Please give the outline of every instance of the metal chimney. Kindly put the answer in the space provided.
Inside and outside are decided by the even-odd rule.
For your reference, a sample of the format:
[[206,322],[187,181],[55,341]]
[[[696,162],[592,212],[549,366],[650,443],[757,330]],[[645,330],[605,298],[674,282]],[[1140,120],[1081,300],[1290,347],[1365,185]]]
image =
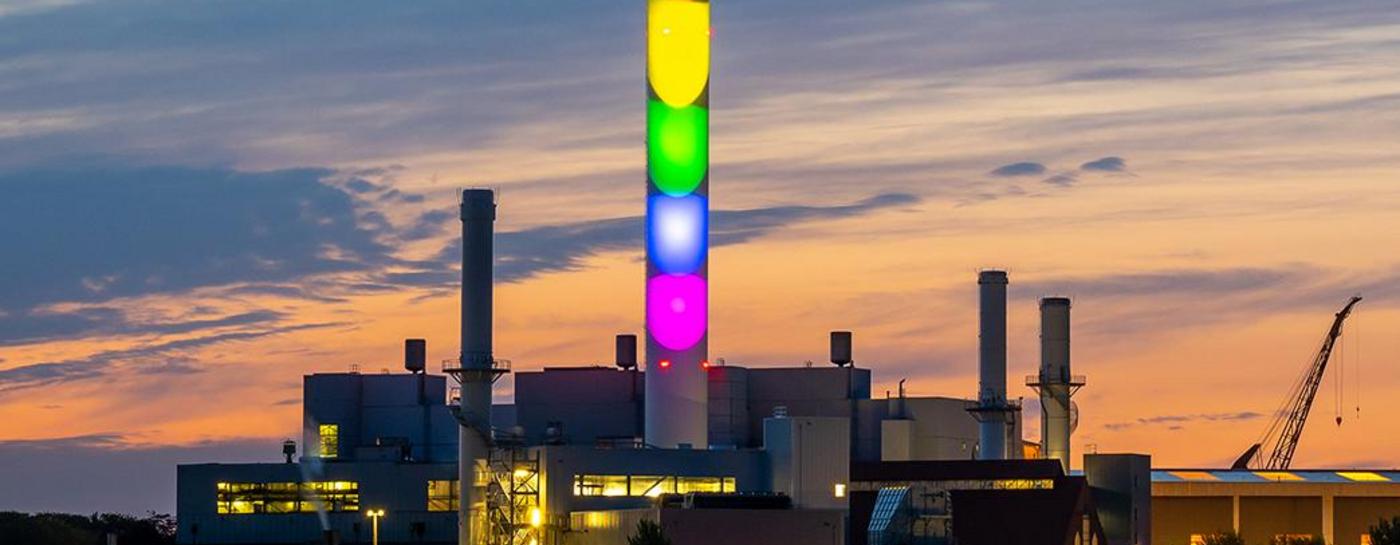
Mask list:
[[979,273],[979,377],[978,406],[968,410],[980,421],[978,459],[1008,459],[1006,448],[1008,426],[1014,424],[1012,414],[1014,410],[1007,402],[1006,362],[1007,346],[1006,332],[1007,328],[1006,307],[1008,278],[1006,272],[1001,270],[986,270]]
[[460,487],[458,543],[462,545],[474,544],[472,530],[484,528],[484,498],[473,484],[476,480],[476,466],[489,457],[490,420],[492,396],[492,383],[497,374],[493,364],[493,241],[496,206],[494,191],[487,189],[466,189],[461,193],[460,216],[462,223],[462,260],[461,353],[460,366],[453,375],[460,381],[458,482]]
[[637,336],[634,334],[620,334],[616,336],[615,349],[615,365],[619,368],[625,370],[631,370],[636,368],[637,364]]
[[1041,363],[1038,376],[1027,382],[1039,393],[1042,407],[1041,430],[1042,451],[1047,459],[1058,459],[1065,471],[1069,471],[1071,462],[1070,437],[1073,430],[1073,408],[1071,397],[1085,382],[1082,377],[1076,377],[1071,374],[1070,351],[1070,299],[1061,297],[1047,297],[1040,300],[1041,340]]
[[405,369],[413,373],[424,373],[426,365],[426,339],[405,339]]
[[845,366],[853,363],[852,340],[852,333],[849,331],[832,331],[830,334],[830,361],[837,366]]

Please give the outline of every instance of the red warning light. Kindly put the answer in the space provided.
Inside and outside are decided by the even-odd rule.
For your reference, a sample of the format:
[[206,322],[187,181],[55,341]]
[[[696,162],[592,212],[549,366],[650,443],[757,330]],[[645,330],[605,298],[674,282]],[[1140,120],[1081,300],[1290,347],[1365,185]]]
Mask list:
[[671,364],[670,360],[669,360],[664,359],[659,361],[659,364],[661,368],[669,368]]
[[701,362],[701,364],[702,368],[706,368],[706,369],[710,367],[710,363],[706,360]]

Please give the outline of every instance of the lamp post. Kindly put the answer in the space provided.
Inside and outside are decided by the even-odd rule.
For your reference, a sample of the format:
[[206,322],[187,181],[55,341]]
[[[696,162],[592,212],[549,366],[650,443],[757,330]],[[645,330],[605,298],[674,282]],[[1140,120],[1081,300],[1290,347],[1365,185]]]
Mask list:
[[371,509],[366,512],[366,515],[372,519],[372,545],[378,545],[378,535],[379,519],[385,515],[385,511],[382,509],[374,510],[376,509]]

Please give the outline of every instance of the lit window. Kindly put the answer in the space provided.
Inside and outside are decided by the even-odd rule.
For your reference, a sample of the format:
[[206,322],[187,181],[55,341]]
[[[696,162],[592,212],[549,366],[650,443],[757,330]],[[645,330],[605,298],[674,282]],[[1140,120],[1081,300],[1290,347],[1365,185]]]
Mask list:
[[427,484],[427,510],[431,512],[450,512],[458,510],[460,493],[457,480],[430,480]]
[[1360,545],[1372,545],[1372,540],[1370,534],[1361,534]]
[[671,493],[675,493],[675,482],[673,478],[662,476],[631,476],[628,496],[638,497],[636,496],[656,497],[662,494]]
[[1205,545],[1205,540],[1204,535],[1200,534],[1191,534],[1189,543],[1192,545]]
[[267,514],[302,513],[322,511],[332,512],[357,511],[359,506],[358,483],[349,481],[320,482],[216,483],[216,513],[221,514]]
[[732,477],[633,475],[574,475],[574,496],[634,497],[656,497],[664,494],[697,492],[720,493],[732,493],[736,491],[736,479]]
[[718,493],[723,492],[723,480],[719,477],[677,477],[677,492],[682,494],[695,492],[706,493]]
[[834,485],[834,489],[833,493],[835,498],[842,498],[846,497],[846,485],[843,483],[837,483]]
[[319,435],[319,453],[322,458],[334,458],[338,456],[339,449],[338,424],[321,424],[318,429]]
[[600,496],[619,497],[628,495],[628,480],[626,475],[575,475],[575,496]]

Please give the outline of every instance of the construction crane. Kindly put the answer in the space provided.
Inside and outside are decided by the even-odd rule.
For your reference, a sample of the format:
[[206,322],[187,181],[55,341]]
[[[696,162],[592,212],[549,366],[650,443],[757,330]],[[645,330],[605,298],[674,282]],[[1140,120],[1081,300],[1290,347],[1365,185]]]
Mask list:
[[[1287,470],[1293,458],[1317,391],[1322,381],[1335,344],[1342,332],[1343,323],[1350,314],[1354,306],[1363,299],[1356,295],[1338,312],[1317,353],[1298,381],[1294,385],[1285,401],[1283,409],[1276,414],[1260,441],[1249,447],[1232,465],[1232,469],[1248,469],[1258,457],[1262,465],[1258,469],[1273,470]],[[1267,447],[1267,460],[1260,454]]]

